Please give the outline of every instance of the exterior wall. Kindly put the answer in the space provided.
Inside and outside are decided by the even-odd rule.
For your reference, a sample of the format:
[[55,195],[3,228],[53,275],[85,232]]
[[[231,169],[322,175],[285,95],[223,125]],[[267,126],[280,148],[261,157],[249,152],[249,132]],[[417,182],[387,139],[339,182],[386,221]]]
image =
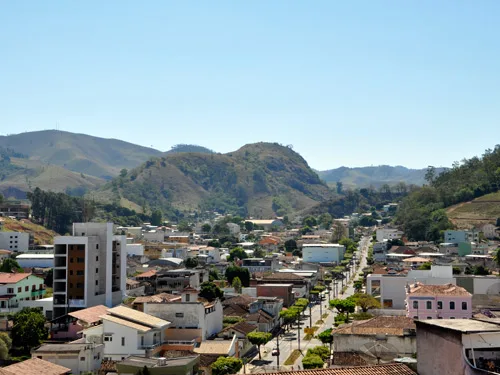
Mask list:
[[[90,344],[78,353],[63,353],[57,352],[45,353],[33,353],[31,358],[39,358],[55,364],[57,364],[71,369],[71,373],[76,374],[86,373],[88,372],[97,373],[101,365],[101,362],[104,356],[104,345],[100,344],[96,345]],[[71,343],[67,345],[70,347]]]
[[318,263],[321,262],[333,262],[338,263],[342,261],[344,257],[345,247],[341,245],[329,247],[319,246],[303,246],[302,250],[303,256],[303,261],[306,262]]
[[400,239],[402,235],[402,232],[401,232],[396,229],[377,229],[376,234],[376,238],[377,242],[380,242],[384,240],[384,239],[389,240],[396,239]]
[[30,238],[30,233],[14,232],[0,232],[0,249],[10,250],[16,252],[27,252],[29,248]]
[[[136,329],[131,328],[108,321],[104,320],[103,324],[104,340],[104,357],[113,360],[121,360],[130,355],[140,355],[144,356],[146,351],[144,348],[141,348],[141,342],[140,335]],[[145,338],[144,345],[145,346],[154,344],[153,335],[149,332],[143,334]],[[106,341],[106,335],[109,333],[111,337],[111,341]],[[122,345],[122,338],[126,339],[124,345]]]
[[[411,356],[417,352],[417,339],[415,335],[409,336],[398,336],[386,335],[384,340],[379,340],[380,344],[379,348],[383,351],[389,352],[395,357],[400,356],[404,357]],[[347,335],[348,334],[335,335],[334,333],[333,348],[334,352],[338,351],[341,352],[361,352],[360,348],[366,345],[371,347],[377,339],[374,335],[357,335],[353,334]],[[375,362],[376,364],[376,359],[374,357]],[[396,353],[393,352],[394,349]]]
[[143,256],[144,254],[144,245],[140,244],[126,244],[126,254],[130,256],[132,255],[139,256]]
[[[413,296],[409,295],[407,301],[407,317],[417,318],[421,320],[428,319],[470,319],[472,316],[472,296],[467,297],[457,296]],[[438,309],[438,302],[442,302],[442,309]],[[451,309],[450,302],[454,302],[454,309]],[[466,303],[466,309],[463,309],[462,303]],[[428,309],[428,301],[430,304],[430,309]],[[417,304],[416,308],[413,304]]]
[[418,375],[462,375],[466,374],[466,365],[463,359],[461,333],[421,324],[416,320],[417,330],[417,351],[418,355],[417,368]]
[[474,231],[458,230],[456,231],[452,230],[448,230],[444,232],[444,242],[446,243],[450,243],[473,242],[478,242],[479,238],[479,232]]
[[295,300],[293,290],[293,284],[284,285],[262,284],[257,286],[257,297],[277,297],[283,299],[283,306],[287,307],[292,306]]
[[27,301],[29,300],[20,301],[19,304],[19,309],[22,309],[26,307],[39,308],[41,308],[45,317],[49,320],[51,320],[52,316],[53,302],[51,297],[47,298],[42,298],[32,301],[33,300]]
[[143,233],[143,237],[146,241],[151,242],[164,242],[165,238],[165,232],[161,231],[156,231],[152,232],[145,232]]
[[[20,267],[25,268],[53,268],[54,266],[54,257],[52,256],[42,258],[34,256],[33,257],[29,256],[20,256],[15,258],[17,259],[16,260],[20,266]],[[26,255],[28,254],[24,254],[22,255]]]
[[46,293],[43,279],[35,275],[31,275],[14,284],[6,284],[0,285],[0,295],[13,295],[13,297],[9,300],[0,301],[0,312],[10,312],[17,311],[21,302],[26,301],[33,301],[38,300],[44,297]]
[[[172,365],[167,359],[167,366],[148,367],[148,373],[152,375],[193,375],[198,374],[199,362],[199,357],[193,357],[192,361],[191,361],[185,366],[180,366]],[[132,366],[124,364],[117,363],[116,366],[119,374],[136,374],[143,369],[144,366]]]

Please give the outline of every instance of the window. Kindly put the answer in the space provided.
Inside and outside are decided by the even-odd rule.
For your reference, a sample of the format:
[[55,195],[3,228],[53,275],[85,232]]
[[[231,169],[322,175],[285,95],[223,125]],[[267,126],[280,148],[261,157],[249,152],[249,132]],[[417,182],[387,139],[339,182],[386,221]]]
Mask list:
[[450,310],[454,310],[455,308],[455,303],[454,301],[450,301],[449,306]]
[[437,307],[438,309],[442,309],[443,307],[443,302],[442,301],[438,301],[437,303]]
[[96,262],[99,261],[99,257],[97,255],[96,258]]
[[418,301],[413,301],[413,307],[414,309],[418,309]]
[[417,319],[418,319],[418,316],[415,316],[412,318]]
[[184,317],[184,313],[175,313],[175,317],[178,318],[183,318]]
[[455,317],[450,317],[450,319],[455,319]]
[[429,320],[433,318],[428,316],[427,319]]
[[462,302],[462,310],[467,310],[468,306],[467,307],[467,302]]
[[77,270],[77,275],[79,276],[83,276],[84,275],[84,271],[82,270]]
[[144,346],[144,336],[141,336],[141,346]]
[[113,341],[112,340],[112,336],[108,335],[106,336],[104,336],[104,341],[109,342]]
[[186,302],[190,302],[190,294],[186,294]]
[[79,290],[80,289],[84,288],[84,287],[83,283],[77,283],[76,286]]
[[77,259],[77,263],[84,263],[84,258],[78,257]]
[[18,292],[19,294],[22,290],[22,288],[20,287],[18,287]]
[[74,262],[74,258],[70,258],[70,263],[73,263]]
[[438,317],[438,319],[443,319],[443,317]]
[[73,275],[73,270],[70,270],[70,275]]
[[426,309],[432,309],[432,303],[431,301],[427,301],[426,304]]
[[14,292],[14,288],[8,288],[7,291],[8,294],[13,294]]
[[29,291],[29,286],[25,286],[25,290],[26,292]]
[[125,346],[125,337],[122,337],[121,340],[121,345],[124,346]]
[[96,268],[96,272],[97,274],[99,270],[100,269]]
[[98,251],[99,247],[99,244],[96,244],[96,248]]
[[98,280],[96,280],[95,283],[96,287],[98,284]]

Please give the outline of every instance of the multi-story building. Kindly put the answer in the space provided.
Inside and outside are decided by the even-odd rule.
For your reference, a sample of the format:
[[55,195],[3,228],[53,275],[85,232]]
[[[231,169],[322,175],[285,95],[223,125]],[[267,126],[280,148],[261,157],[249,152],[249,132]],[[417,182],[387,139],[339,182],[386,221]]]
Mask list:
[[113,236],[113,223],[73,223],[73,236],[56,237],[54,250],[53,317],[57,318],[73,311],[102,304],[111,307],[120,303],[126,290],[126,236]]
[[444,232],[444,243],[453,243],[457,244],[465,242],[479,242],[479,231],[469,230],[448,230]]
[[34,301],[43,298],[46,292],[43,279],[30,273],[2,273],[0,275],[0,312],[4,312],[9,313],[14,312],[20,309],[23,301]]
[[402,239],[403,232],[396,229],[387,228],[383,228],[381,229],[377,229],[376,234],[376,238],[377,242],[381,242],[384,240]]
[[406,305],[407,317],[418,319],[468,319],[472,318],[472,294],[461,287],[450,283],[442,285],[426,285],[418,282],[406,285]]
[[27,252],[32,241],[32,237],[29,233],[15,232],[0,232],[0,249],[9,250],[15,252]]
[[303,258],[303,262],[320,263],[340,263],[344,258],[345,246],[338,244],[303,244],[302,248]]
[[18,219],[27,219],[29,216],[30,207],[28,204],[14,203],[10,203],[7,202],[0,204],[0,216],[7,216],[14,217]]
[[241,267],[248,269],[250,273],[259,272],[273,272],[279,268],[279,261],[277,257],[267,257],[265,258],[249,258],[243,259]]
[[198,290],[202,282],[208,281],[208,272],[201,269],[174,269],[176,270],[161,271],[156,274],[157,279],[156,282],[156,288],[158,293],[163,292],[171,293],[172,292],[180,292],[189,286]]

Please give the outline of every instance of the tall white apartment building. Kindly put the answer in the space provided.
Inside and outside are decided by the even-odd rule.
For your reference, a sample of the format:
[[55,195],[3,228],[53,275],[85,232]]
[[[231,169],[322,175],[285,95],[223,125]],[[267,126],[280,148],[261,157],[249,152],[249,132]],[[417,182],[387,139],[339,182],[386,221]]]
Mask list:
[[53,318],[57,318],[69,312],[102,304],[111,307],[121,303],[126,287],[126,236],[113,236],[113,223],[73,223],[73,236],[66,236],[56,237],[54,243]]

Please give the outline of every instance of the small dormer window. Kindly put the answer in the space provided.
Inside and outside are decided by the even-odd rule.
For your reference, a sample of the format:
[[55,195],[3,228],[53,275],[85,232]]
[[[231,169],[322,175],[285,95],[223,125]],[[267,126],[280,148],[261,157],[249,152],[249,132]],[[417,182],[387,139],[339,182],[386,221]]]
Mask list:
[[186,302],[190,302],[190,294],[187,293],[186,296]]

